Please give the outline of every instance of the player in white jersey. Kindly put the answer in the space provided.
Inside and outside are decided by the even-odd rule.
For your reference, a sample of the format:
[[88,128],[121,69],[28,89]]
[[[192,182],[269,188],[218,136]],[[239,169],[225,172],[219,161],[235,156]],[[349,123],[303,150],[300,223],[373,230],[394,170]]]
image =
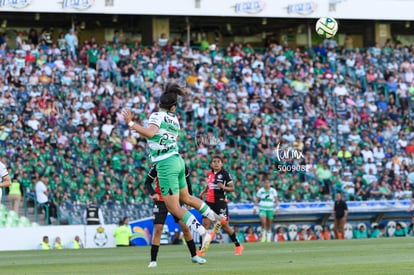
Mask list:
[[271,242],[272,234],[272,225],[274,216],[278,214],[279,210],[278,195],[276,189],[272,187],[269,179],[264,180],[264,186],[260,188],[256,194],[256,199],[253,214],[257,214],[257,208],[259,211],[259,216],[261,221],[262,231],[262,237],[261,242]]
[[[11,184],[11,180],[9,174],[5,165],[0,160],[0,187],[9,187]],[[2,189],[0,189],[0,202],[2,198]]]
[[[161,95],[159,106],[161,111],[152,113],[149,119],[148,127],[144,127],[133,122],[132,119],[132,113],[128,110],[124,110],[124,118],[130,129],[137,131],[141,135],[147,138],[152,162],[155,163],[158,174],[158,178],[162,196],[169,212],[181,220],[191,229],[203,236],[202,251],[207,251],[211,241],[214,236],[214,232],[208,232],[189,211],[181,207],[180,202],[198,209],[201,214],[216,223],[215,229],[219,231],[222,223],[225,223],[225,218],[221,217],[214,212],[201,200],[189,194],[185,178],[185,165],[183,160],[178,151],[177,139],[180,129],[180,125],[178,119],[175,115],[178,95],[183,96],[186,92],[176,84],[167,83],[164,93]],[[151,262],[149,267],[155,267],[156,263]]]

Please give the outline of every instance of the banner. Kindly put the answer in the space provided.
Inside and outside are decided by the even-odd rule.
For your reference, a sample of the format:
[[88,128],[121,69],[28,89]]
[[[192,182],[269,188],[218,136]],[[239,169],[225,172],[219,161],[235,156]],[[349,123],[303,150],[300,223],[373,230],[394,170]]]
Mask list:
[[164,0],[141,1],[111,0],[0,0],[0,10],[9,12],[64,13],[126,14],[145,15],[203,16],[251,17],[270,18],[316,18],[329,16],[338,19],[394,20],[412,20],[412,12],[414,8],[414,1],[406,0],[284,0],[179,0],[170,1]]

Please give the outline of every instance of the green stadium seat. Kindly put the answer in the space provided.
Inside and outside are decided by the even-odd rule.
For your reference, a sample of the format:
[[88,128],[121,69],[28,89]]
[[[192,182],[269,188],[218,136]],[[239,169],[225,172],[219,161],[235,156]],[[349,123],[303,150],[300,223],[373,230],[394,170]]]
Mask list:
[[31,227],[32,225],[30,221],[27,217],[23,216],[21,216],[19,220],[19,227]]

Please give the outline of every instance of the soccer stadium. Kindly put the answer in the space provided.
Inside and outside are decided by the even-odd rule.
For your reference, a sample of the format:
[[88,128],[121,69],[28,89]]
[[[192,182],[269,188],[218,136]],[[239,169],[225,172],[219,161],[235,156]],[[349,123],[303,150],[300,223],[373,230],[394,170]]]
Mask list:
[[107,0],[0,0],[0,273],[9,274],[195,274],[334,274],[413,274],[412,258],[414,215],[414,23],[412,15],[414,1],[398,0],[157,0],[147,1]]

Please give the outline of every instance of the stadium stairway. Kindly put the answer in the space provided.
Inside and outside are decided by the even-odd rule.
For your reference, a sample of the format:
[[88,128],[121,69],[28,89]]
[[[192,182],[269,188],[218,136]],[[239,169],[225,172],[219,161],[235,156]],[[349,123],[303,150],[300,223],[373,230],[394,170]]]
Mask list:
[[[44,214],[39,214],[39,211],[36,219],[36,214],[34,210],[34,208],[27,208],[25,211],[25,207],[23,203],[21,203],[18,213],[16,213],[16,223],[9,224],[9,226],[28,226],[28,223],[35,226],[41,226],[46,225]],[[2,209],[7,209],[8,213],[12,212],[12,216],[14,211],[8,210],[9,203],[8,198],[6,195],[3,199],[2,203],[0,203],[0,212],[5,211]],[[6,225],[6,221],[3,225],[4,226]],[[52,222],[53,224],[53,219]]]

